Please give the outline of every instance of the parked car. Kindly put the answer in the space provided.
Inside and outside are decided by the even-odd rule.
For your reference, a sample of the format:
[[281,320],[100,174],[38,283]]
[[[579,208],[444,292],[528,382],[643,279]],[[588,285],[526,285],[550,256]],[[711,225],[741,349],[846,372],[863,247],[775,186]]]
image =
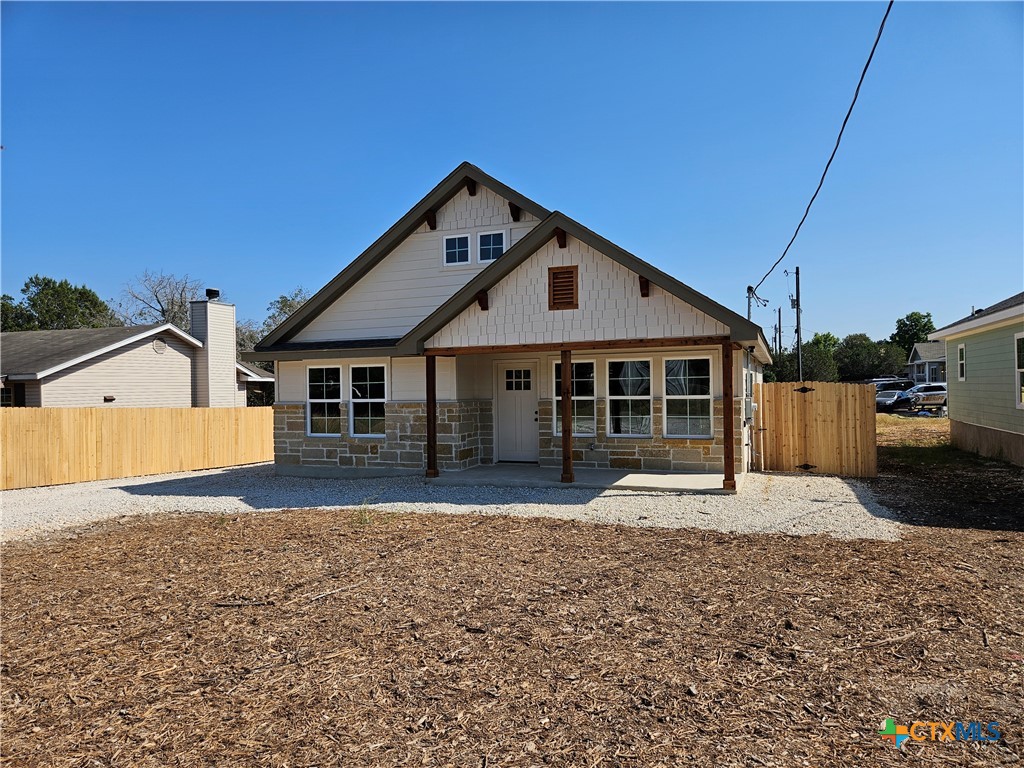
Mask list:
[[913,398],[912,409],[921,410],[940,409],[947,406],[948,400],[948,392],[946,383],[930,383],[915,386],[908,390],[907,394]]
[[878,391],[876,397],[876,410],[879,412],[886,412],[890,413],[896,410],[908,410],[912,408],[914,404],[914,398],[906,392],[894,389]]
[[878,378],[869,380],[864,383],[874,384],[878,391],[889,390],[895,390],[904,391],[908,390],[914,386],[914,382],[910,379],[895,377],[880,377]]

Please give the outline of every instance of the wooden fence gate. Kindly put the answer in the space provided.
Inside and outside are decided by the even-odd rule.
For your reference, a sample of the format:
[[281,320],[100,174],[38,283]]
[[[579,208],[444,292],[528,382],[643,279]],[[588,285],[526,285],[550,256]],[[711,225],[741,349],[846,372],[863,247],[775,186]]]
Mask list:
[[757,468],[768,471],[805,472],[860,477],[874,477],[877,473],[875,386],[870,385],[811,382],[779,382],[758,385],[756,393],[758,405],[754,426],[754,446],[758,457]]

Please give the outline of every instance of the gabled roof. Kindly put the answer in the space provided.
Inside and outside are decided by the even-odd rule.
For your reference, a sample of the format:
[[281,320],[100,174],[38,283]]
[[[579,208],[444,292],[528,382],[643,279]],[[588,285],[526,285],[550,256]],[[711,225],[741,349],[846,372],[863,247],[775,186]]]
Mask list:
[[428,214],[434,213],[452,199],[469,182],[478,183],[539,219],[544,219],[551,212],[465,161],[455,169],[383,235],[286,320],[256,345],[255,351],[267,350],[289,340],[363,277],[427,220]]
[[0,334],[0,375],[10,379],[34,380],[41,379],[72,366],[145,338],[168,332],[195,348],[201,348],[204,344],[173,325],[168,323],[139,326],[57,330],[6,332]]
[[976,310],[973,314],[967,316],[955,322],[938,329],[929,335],[929,340],[940,340],[956,334],[995,323],[1002,322],[1024,313],[1024,291],[986,308]]
[[939,341],[917,342],[912,349],[909,357],[908,362],[932,362],[945,360],[946,356],[945,344]]
[[236,370],[243,375],[250,381],[259,382],[273,382],[274,378],[273,374],[263,369],[241,361],[236,361]]
[[550,215],[492,264],[483,270],[450,299],[408,333],[398,345],[400,354],[415,354],[423,351],[424,342],[471,305],[480,291],[487,291],[510,273],[554,237],[558,228],[579,240],[638,275],[644,277],[670,294],[721,322],[730,329],[730,336],[734,341],[764,342],[764,350],[767,354],[767,345],[760,327],[614,244],[557,210]]

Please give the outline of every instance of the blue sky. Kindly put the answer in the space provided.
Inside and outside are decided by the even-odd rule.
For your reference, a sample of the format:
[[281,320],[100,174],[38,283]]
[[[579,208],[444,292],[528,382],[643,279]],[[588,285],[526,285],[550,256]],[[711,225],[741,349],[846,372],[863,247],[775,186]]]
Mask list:
[[[83,283],[110,299],[143,269],[189,274],[221,289],[243,318],[262,319],[270,299],[297,286],[319,289],[460,162],[467,159],[548,208],[561,211],[736,311],[745,312],[745,286],[757,282],[781,253],[818,181],[885,8],[884,3],[560,4],[4,3],[2,7],[2,290],[16,296],[26,277],[36,272]],[[772,304],[754,315],[770,337],[776,306],[783,305],[787,341],[793,337],[786,268],[801,267],[806,337],[819,330],[888,337],[898,316],[930,310],[939,326],[1024,288],[1024,16],[1021,3],[896,3],[826,186],[790,255],[759,290]]]

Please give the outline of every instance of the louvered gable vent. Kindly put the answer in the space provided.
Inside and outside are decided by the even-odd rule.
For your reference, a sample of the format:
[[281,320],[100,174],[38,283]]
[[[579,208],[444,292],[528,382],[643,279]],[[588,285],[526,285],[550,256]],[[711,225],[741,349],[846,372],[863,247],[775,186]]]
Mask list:
[[578,266],[568,267],[549,267],[549,310],[569,310],[578,308]]

